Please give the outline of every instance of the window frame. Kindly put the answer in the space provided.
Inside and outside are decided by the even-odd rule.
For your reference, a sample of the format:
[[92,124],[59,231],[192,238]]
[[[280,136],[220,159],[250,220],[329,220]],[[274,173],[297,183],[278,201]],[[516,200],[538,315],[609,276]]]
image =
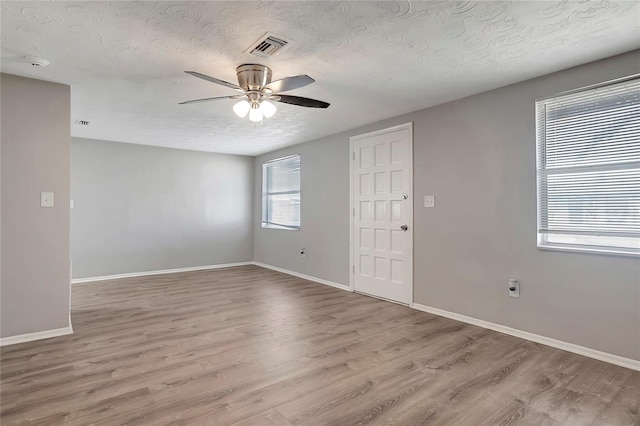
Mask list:
[[[301,186],[302,160],[300,154],[293,154],[284,157],[280,157],[269,160],[262,163],[262,198],[261,221],[261,227],[264,229],[274,229],[292,231],[300,231],[302,223],[301,212]],[[270,175],[268,174],[269,165],[288,160],[293,158],[298,157],[298,161],[300,165],[299,188],[297,191],[290,191],[268,192]],[[269,221],[269,197],[275,195],[282,195],[285,194],[298,194],[300,201],[298,213],[300,217],[299,226],[278,224]]]
[[[553,96],[535,100],[536,154],[536,196],[537,248],[544,250],[552,250],[582,253],[591,253],[611,255],[640,257],[640,240],[638,246],[628,247],[621,245],[605,244],[606,235],[598,235],[594,233],[585,232],[580,236],[578,232],[574,235],[566,233],[541,232],[542,228],[542,207],[541,189],[548,182],[549,174],[540,172],[547,170],[541,163],[541,144],[547,144],[546,135],[546,110],[541,113],[540,108],[544,108],[548,102],[584,92],[589,92],[599,88],[632,82],[634,80],[640,81],[640,73],[611,81],[557,94]],[[610,170],[635,170],[635,167],[619,167],[611,166]],[[601,239],[600,243],[587,242],[588,239],[596,240]],[[571,239],[576,240],[582,239],[582,242],[566,242]],[[555,241],[549,241],[552,235],[557,236]],[[587,165],[574,167],[578,169],[583,168]],[[558,242],[562,238],[564,236],[565,242]],[[544,123],[539,122],[544,117]],[[633,236],[629,242],[633,242]]]

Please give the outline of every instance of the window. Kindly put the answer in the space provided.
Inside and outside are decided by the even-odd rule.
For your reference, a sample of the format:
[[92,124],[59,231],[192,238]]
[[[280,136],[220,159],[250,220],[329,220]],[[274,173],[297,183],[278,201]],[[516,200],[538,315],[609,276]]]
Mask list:
[[623,80],[538,101],[536,105],[537,139],[538,231],[538,247],[640,255],[640,77]]
[[295,155],[270,161],[263,164],[263,195],[262,218],[262,227],[295,230],[300,230],[300,155]]

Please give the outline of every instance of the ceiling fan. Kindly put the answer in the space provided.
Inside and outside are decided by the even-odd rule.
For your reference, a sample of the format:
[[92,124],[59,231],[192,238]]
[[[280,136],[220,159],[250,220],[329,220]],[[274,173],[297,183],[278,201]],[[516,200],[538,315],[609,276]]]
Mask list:
[[186,73],[199,78],[234,89],[243,94],[206,98],[182,102],[179,104],[187,104],[205,102],[222,99],[236,99],[241,100],[233,106],[234,112],[243,119],[248,114],[250,120],[256,122],[261,121],[264,117],[269,118],[274,115],[277,109],[272,101],[313,108],[328,108],[330,104],[319,100],[296,96],[286,95],[280,93],[304,87],[316,81],[307,75],[301,75],[283,78],[272,82],[272,70],[266,66],[258,64],[243,64],[236,68],[238,85],[203,74],[193,71],[184,71]]

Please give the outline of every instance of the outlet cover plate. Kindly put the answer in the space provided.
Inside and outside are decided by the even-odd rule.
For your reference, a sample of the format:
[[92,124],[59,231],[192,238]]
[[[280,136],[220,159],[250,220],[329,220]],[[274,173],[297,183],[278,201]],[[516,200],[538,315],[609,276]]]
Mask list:
[[431,195],[426,195],[428,196],[424,196],[424,207],[427,208],[434,208],[435,206],[435,196]]
[[54,196],[53,192],[41,192],[41,207],[53,208],[54,204]]

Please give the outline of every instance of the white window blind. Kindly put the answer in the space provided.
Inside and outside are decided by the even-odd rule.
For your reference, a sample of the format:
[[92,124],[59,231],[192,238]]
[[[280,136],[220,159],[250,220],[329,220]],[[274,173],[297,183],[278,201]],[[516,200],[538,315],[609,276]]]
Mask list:
[[263,164],[263,193],[262,226],[274,228],[300,230],[300,155],[295,155],[278,159]]
[[537,139],[538,231],[538,243],[540,247],[561,248],[631,254],[640,254],[640,78],[627,80],[538,101],[536,105]]

